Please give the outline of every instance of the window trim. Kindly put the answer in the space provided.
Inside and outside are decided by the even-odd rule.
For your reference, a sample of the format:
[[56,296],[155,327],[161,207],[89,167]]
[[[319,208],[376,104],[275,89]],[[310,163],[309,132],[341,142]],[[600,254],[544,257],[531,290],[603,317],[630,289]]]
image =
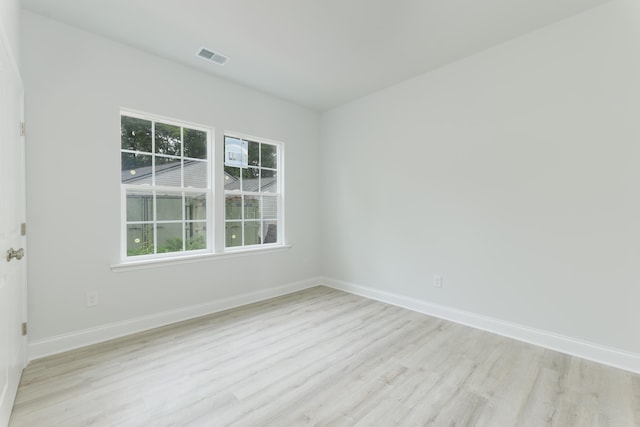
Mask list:
[[169,257],[145,259],[143,260],[133,259],[130,261],[121,261],[109,267],[114,272],[122,272],[156,268],[165,266],[174,265],[187,264],[206,261],[210,261],[256,255],[261,255],[284,252],[293,247],[292,245],[284,244],[275,246],[269,245],[264,245],[261,247],[252,247],[247,249],[224,252],[196,254],[182,254]]
[[[180,127],[182,136],[185,128],[201,131],[207,133],[207,170],[208,186],[204,188],[177,187],[162,185],[157,185],[153,182],[149,185],[124,184],[120,178],[120,205],[121,210],[120,221],[120,264],[127,264],[133,262],[155,261],[183,256],[200,255],[213,253],[215,245],[215,224],[213,208],[212,206],[215,202],[215,178],[213,173],[214,169],[213,165],[215,161],[215,131],[213,127],[187,121],[177,120],[156,114],[142,112],[126,108],[119,109],[120,128],[122,124],[122,117],[124,116]],[[207,243],[206,248],[189,251],[181,251],[130,256],[127,253],[127,194],[128,190],[139,190],[155,196],[156,193],[194,193],[206,195],[206,213]],[[152,130],[152,147],[151,151],[154,156],[155,139],[154,126]],[[158,221],[155,215],[152,221],[155,236]],[[181,171],[181,184],[184,185],[184,171]],[[180,157],[183,160],[192,158],[184,157],[184,151]],[[180,223],[187,223],[183,213],[183,218]],[[120,153],[132,151],[119,149]],[[154,245],[158,244],[155,237]],[[154,207],[156,202],[154,196]]]
[[[221,203],[222,207],[222,230],[221,245],[223,253],[243,252],[254,249],[267,248],[275,248],[287,245],[285,241],[285,190],[284,186],[285,178],[285,170],[284,157],[285,145],[283,142],[241,133],[232,131],[224,131],[222,141],[222,150],[224,154],[225,137],[229,137],[248,141],[273,145],[277,146],[277,166],[276,170],[278,175],[277,186],[277,191],[274,196],[268,197],[276,197],[277,203],[277,215],[276,219],[277,227],[277,241],[274,243],[235,246],[231,247],[226,247],[226,226],[225,199],[228,191],[224,189],[224,178],[221,183],[222,191]],[[230,194],[261,196],[265,194],[258,192],[244,192],[239,190],[237,191],[231,191]],[[224,155],[223,153],[222,174],[224,177]]]
[[[120,107],[118,116],[120,129],[123,115],[125,116],[207,132],[207,171],[209,182],[208,188],[190,188],[155,185],[144,186],[132,184],[123,184],[120,176],[120,240],[118,261],[109,267],[115,272],[151,268],[161,266],[195,262],[277,252],[287,250],[292,247],[285,239],[285,171],[284,156],[285,146],[283,142],[232,131],[223,131],[221,144],[216,142],[216,133],[214,127],[123,107]],[[277,145],[278,192],[273,196],[277,198],[277,242],[225,248],[225,207],[224,172],[224,145],[226,136],[262,143]],[[206,193],[206,209],[207,245],[205,249],[127,256],[127,190],[148,190],[152,195],[156,192],[181,192]],[[222,160],[218,166],[219,152],[222,152]],[[190,159],[182,154],[181,159]],[[124,151],[120,147],[119,154]],[[182,222],[186,221],[183,214]],[[152,132],[152,142],[154,137]]]

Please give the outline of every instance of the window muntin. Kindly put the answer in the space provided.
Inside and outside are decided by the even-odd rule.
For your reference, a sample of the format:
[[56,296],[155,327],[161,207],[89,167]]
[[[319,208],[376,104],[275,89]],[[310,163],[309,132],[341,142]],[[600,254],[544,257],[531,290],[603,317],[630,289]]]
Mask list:
[[210,179],[210,130],[192,125],[149,116],[142,116],[122,111],[121,116],[121,179],[124,209],[123,234],[123,257],[154,257],[159,254],[206,250],[212,247],[211,238],[207,232],[210,227],[211,184]]
[[281,144],[248,139],[225,135],[225,158],[224,177],[225,199],[225,248],[237,248],[282,243],[278,230],[281,226],[281,184],[280,180],[281,160]]

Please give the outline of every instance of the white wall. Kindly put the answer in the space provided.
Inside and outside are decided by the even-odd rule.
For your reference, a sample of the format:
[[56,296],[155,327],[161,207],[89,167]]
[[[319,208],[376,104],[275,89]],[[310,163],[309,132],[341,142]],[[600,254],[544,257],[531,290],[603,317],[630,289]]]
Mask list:
[[[38,342],[59,335],[262,290],[318,276],[319,203],[308,195],[319,187],[317,159],[320,117],[316,113],[264,94],[193,70],[25,11],[22,15],[22,44],[24,77],[26,89],[29,282],[30,342]],[[161,267],[141,271],[112,272],[109,266],[119,260],[120,237],[119,132],[119,107],[125,107],[215,127],[220,156],[222,133],[227,130],[285,142],[286,156],[286,239],[294,247],[284,252]],[[93,308],[84,307],[87,290],[99,291],[100,305]]]
[[19,44],[19,0],[2,0],[0,3],[0,38],[4,38],[8,44],[10,50],[14,60],[18,66],[20,65]]
[[[640,354],[640,112],[640,3],[619,0],[338,108],[323,115],[323,271],[328,277]],[[442,290],[431,286],[433,274],[445,276]]]

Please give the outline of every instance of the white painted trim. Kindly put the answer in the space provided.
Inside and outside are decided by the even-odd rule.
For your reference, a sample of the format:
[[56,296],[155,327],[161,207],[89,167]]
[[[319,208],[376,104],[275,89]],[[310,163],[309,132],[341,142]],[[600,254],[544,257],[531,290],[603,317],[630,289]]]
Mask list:
[[129,261],[125,261],[115,264],[110,267],[113,272],[119,272],[154,268],[172,265],[183,264],[218,259],[223,259],[261,254],[281,252],[290,249],[292,245],[284,245],[277,244],[273,245],[262,245],[259,247],[245,247],[235,250],[228,250],[222,253],[210,253],[184,254],[182,253],[178,256],[173,255],[150,258],[142,260]]
[[249,293],[242,294],[223,299],[146,316],[86,329],[35,341],[29,343],[29,360],[33,360],[113,339],[187,320],[284,295],[320,285],[320,278],[312,278],[301,281]]
[[[253,142],[262,144],[273,145],[277,147],[277,168],[263,168],[260,163],[259,170],[265,169],[275,171],[277,175],[277,188],[276,193],[264,192],[252,192],[241,190],[229,190],[223,189],[223,199],[228,195],[253,196],[264,196],[275,197],[277,202],[277,216],[276,220],[277,228],[277,241],[279,245],[286,240],[285,232],[286,228],[285,219],[285,159],[284,155],[285,143],[265,138],[257,137],[231,131],[225,131],[223,135],[223,146],[225,146],[227,137],[238,139],[248,142]],[[240,221],[243,225],[245,222],[245,213],[243,208],[241,220],[226,220],[226,215],[224,216],[225,230],[227,222]],[[265,220],[261,212],[260,220],[263,224]],[[242,228],[242,240],[244,243],[244,225]],[[243,243],[239,248],[247,248]],[[243,179],[241,173],[241,181]],[[224,207],[224,199],[222,203]]]
[[640,373],[640,354],[633,353],[570,337],[494,318],[431,303],[421,300],[368,287],[324,277],[320,279],[323,284],[332,288],[386,303],[450,321],[556,351],[636,373]]

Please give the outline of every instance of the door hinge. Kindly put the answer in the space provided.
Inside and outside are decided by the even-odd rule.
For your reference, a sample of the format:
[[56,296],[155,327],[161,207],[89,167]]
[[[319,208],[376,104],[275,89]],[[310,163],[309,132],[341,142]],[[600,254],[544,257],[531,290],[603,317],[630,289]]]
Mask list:
[[25,322],[23,322],[21,326],[22,330],[22,336],[26,336],[27,334],[27,323]]
[[20,136],[25,136],[26,132],[26,127],[25,122],[20,122]]
[[21,236],[26,236],[26,223],[21,223],[20,230]]

